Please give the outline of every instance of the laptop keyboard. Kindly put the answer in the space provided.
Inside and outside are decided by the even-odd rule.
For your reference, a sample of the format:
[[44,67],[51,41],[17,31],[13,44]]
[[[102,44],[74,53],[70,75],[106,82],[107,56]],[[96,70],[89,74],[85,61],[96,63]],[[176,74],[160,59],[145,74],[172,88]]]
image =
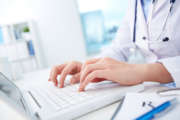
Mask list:
[[[103,95],[102,92],[93,91],[89,92],[78,92],[78,90],[79,84],[73,85],[67,85],[66,87],[62,88],[53,87],[55,86],[50,84],[46,87],[38,88],[34,88],[31,91],[35,98],[37,98],[36,102],[37,101],[39,105],[44,106],[48,106],[42,104],[46,104],[42,101],[46,101],[55,111],[63,109],[68,108],[73,105],[77,105],[83,103],[81,102],[86,102],[90,100],[91,100],[97,96],[101,95],[101,96]],[[116,85],[117,87],[117,84],[115,84],[112,86]]]

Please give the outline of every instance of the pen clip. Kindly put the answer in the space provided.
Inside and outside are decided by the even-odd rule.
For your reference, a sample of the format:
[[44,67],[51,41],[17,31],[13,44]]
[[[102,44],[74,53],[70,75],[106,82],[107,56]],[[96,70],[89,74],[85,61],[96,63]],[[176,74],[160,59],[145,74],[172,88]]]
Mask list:
[[165,96],[180,96],[180,88],[168,88],[170,89],[161,90],[157,91],[157,94],[163,97],[163,96],[167,97]]

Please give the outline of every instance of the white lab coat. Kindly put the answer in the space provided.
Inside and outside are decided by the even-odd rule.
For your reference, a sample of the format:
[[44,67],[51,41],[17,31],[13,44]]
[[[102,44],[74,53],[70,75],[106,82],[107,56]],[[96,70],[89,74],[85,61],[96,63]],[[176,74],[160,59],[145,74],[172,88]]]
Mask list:
[[[144,54],[148,62],[161,62],[166,68],[169,72],[173,78],[176,84],[176,85],[180,87],[180,32],[180,0],[176,0],[176,1],[168,19],[167,26],[166,24],[166,29],[163,33],[161,37],[157,41],[157,37],[160,35],[160,31],[161,33],[163,28],[162,28],[166,18],[169,12],[170,6],[170,0],[156,0],[157,2],[151,5],[150,8],[147,19],[147,23],[144,16],[144,15],[142,6],[140,2],[140,0],[138,0],[137,17],[137,25],[136,40],[136,44],[141,50]],[[132,47],[133,43],[133,36],[134,20],[135,0],[129,0],[129,4],[128,11],[125,18],[118,31],[115,39],[109,49],[103,50],[102,56],[112,57],[113,58],[121,61],[125,61],[127,60],[126,56],[128,56],[127,49]],[[164,37],[169,37],[169,41],[163,41]],[[153,5],[155,9],[153,11]]]

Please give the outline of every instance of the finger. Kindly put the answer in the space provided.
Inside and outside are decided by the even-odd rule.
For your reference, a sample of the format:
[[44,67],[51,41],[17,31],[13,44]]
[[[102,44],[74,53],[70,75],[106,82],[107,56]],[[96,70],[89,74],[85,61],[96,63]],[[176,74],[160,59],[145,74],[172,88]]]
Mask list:
[[73,63],[69,64],[63,69],[63,70],[60,77],[60,88],[63,88],[64,86],[64,82],[67,75],[70,74],[70,73],[73,69],[75,66],[75,64]]
[[87,66],[81,71],[80,83],[81,82],[83,82],[87,76],[87,75],[93,71],[97,70],[101,70],[105,68],[105,65],[103,64],[91,64]]
[[78,74],[73,75],[71,79],[70,80],[70,84],[74,84],[79,82],[80,80],[80,73],[76,73]]
[[80,85],[79,89],[80,93],[82,90],[83,92],[85,88],[88,84],[89,83],[95,79],[98,78],[105,79],[106,77],[106,71],[104,70],[99,70],[95,71],[89,74],[86,78]]
[[50,81],[54,81],[53,80],[55,76],[54,77],[54,72],[56,72],[60,74],[60,73],[64,67],[65,65],[66,64],[61,64],[61,65],[53,67],[50,73],[50,78],[49,76]]
[[49,81],[52,81],[57,87],[58,80],[57,82],[57,77],[61,72],[65,65],[66,64],[64,64],[57,66],[53,67],[50,74]]
[[93,64],[100,60],[100,58],[94,58],[96,59],[92,59],[88,60],[83,64],[81,69],[84,69],[86,65]]
[[58,82],[57,77],[59,73],[58,69],[55,70],[55,68],[51,75],[52,76],[50,80],[54,83],[54,84],[56,87]]

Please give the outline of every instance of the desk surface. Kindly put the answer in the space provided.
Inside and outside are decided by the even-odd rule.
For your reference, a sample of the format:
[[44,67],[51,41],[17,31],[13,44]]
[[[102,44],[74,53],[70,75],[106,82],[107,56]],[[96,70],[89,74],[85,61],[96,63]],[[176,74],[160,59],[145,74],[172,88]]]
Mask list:
[[[119,103],[115,103],[113,104],[98,110],[92,112],[78,118],[76,120],[106,120],[104,119],[109,120],[114,112]],[[23,77],[24,78],[15,82],[19,86],[25,83],[28,84],[40,84],[48,78],[49,74],[49,69],[45,69],[47,70],[43,70],[30,73],[24,75]],[[3,107],[3,109],[1,109],[0,108],[0,113],[6,113],[11,114],[11,116],[7,116],[9,115],[5,114],[3,115],[8,117],[6,118],[17,115],[18,116],[12,118],[18,118],[17,120],[25,120],[24,118],[19,115],[14,111],[12,111],[7,107],[5,107],[5,102],[4,104],[1,100],[0,102],[0,106],[4,106]],[[159,120],[167,120],[167,117],[170,120],[170,119],[177,120],[176,118],[180,118],[180,114],[176,111],[180,111],[180,103],[177,107],[177,109],[173,109],[170,113],[167,114],[162,118]],[[145,92],[151,92],[164,88],[155,87],[153,88],[149,89]],[[34,76],[41,76],[41,79],[38,78],[34,79]],[[36,82],[33,81],[38,81],[38,83]],[[8,119],[3,119],[6,120],[10,120]],[[4,108],[8,108],[6,109],[4,109]],[[172,113],[174,114],[169,114]],[[13,119],[15,120],[17,119]]]
[[6,103],[4,101],[0,100],[0,112],[1,116],[0,119],[3,120],[26,120],[25,117],[20,114],[14,109]]

